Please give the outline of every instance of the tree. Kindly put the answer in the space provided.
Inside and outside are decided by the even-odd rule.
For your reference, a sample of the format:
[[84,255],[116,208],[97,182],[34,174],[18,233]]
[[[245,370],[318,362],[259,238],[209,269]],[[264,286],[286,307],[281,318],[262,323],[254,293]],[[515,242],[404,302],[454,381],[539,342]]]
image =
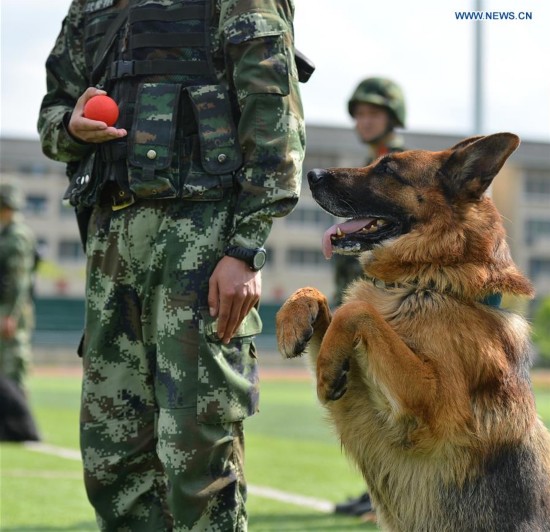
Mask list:
[[541,358],[546,362],[550,362],[550,297],[547,297],[541,301],[535,313],[533,323],[533,340],[538,348]]

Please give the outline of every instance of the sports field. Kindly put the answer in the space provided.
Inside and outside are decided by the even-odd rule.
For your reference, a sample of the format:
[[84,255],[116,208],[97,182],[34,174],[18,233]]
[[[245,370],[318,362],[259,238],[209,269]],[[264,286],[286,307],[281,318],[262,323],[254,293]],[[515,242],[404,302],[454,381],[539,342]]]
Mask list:
[[[316,400],[311,379],[300,360],[292,366],[262,368],[261,412],[246,422],[247,443],[246,456],[249,487],[249,528],[251,532],[377,530],[374,524],[363,522],[359,519],[332,515],[332,505],[350,496],[358,495],[364,487],[360,477],[347,462]],[[29,384],[33,408],[43,436],[43,442],[37,446],[1,444],[0,529],[4,532],[73,532],[97,530],[93,514],[87,502],[82,482],[78,448],[79,369],[35,367]],[[550,379],[534,373],[538,409],[546,424],[550,427]]]

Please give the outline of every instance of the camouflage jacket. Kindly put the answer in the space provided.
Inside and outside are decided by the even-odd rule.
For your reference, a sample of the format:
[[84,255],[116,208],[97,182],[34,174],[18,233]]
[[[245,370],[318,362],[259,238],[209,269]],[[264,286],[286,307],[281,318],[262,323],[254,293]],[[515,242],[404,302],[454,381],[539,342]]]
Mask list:
[[393,133],[386,143],[380,146],[376,149],[369,145],[369,153],[367,158],[364,164],[366,166],[370,164],[379,157],[389,153],[397,152],[401,152],[405,150],[403,137],[397,134]]
[[20,220],[17,214],[14,220],[5,226],[0,232],[0,306],[2,314],[18,320],[31,300],[31,291],[33,279],[35,262],[35,238],[29,227]]
[[[237,136],[243,161],[234,176],[238,192],[233,232],[227,244],[254,247],[263,245],[268,236],[273,218],[288,214],[298,201],[305,144],[305,130],[294,55],[293,17],[294,7],[292,0],[211,0],[217,23],[211,27],[210,41],[214,56],[224,60],[215,64],[217,81],[226,87],[237,109]],[[125,0],[73,0],[54,47],[46,62],[47,92],[42,103],[38,124],[43,151],[48,157],[69,163],[83,160],[96,146],[79,142],[71,137],[64,126],[78,98],[91,84],[91,72],[86,45],[86,13],[94,10],[125,5]],[[131,5],[154,4],[146,0],[128,0]],[[156,0],[155,5],[173,4],[174,0]]]

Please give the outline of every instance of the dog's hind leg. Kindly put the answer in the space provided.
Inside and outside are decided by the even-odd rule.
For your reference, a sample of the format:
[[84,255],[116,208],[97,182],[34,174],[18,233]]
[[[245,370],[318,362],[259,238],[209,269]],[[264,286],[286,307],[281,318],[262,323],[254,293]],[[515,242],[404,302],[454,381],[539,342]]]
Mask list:
[[287,358],[292,358],[303,354],[307,349],[314,362],[322,339],[331,321],[331,314],[327,299],[320,291],[314,288],[307,287],[297,290],[283,305],[276,316],[276,326],[278,346],[281,354]]

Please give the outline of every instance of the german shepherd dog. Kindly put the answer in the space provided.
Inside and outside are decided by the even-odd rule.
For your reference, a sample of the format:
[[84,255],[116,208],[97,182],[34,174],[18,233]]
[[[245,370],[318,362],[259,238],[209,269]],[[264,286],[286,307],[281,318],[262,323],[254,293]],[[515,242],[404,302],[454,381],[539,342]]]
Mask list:
[[410,151],[383,156],[365,168],[335,168],[311,170],[307,175],[314,199],[330,214],[350,219],[329,229],[323,240],[324,253],[360,254],[365,277],[349,286],[343,304],[332,315],[326,297],[313,287],[299,289],[283,305],[276,316],[278,347],[286,358],[301,355],[307,349],[315,368],[318,398],[326,408],[347,454],[359,467],[369,487],[380,524],[384,530],[407,532],[506,532],[550,532],[550,435],[537,415],[530,382],[529,325],[517,314],[501,309],[497,301],[502,295],[533,296],[532,286],[512,262],[499,213],[484,193],[520,140],[510,132],[469,138],[442,152]]

